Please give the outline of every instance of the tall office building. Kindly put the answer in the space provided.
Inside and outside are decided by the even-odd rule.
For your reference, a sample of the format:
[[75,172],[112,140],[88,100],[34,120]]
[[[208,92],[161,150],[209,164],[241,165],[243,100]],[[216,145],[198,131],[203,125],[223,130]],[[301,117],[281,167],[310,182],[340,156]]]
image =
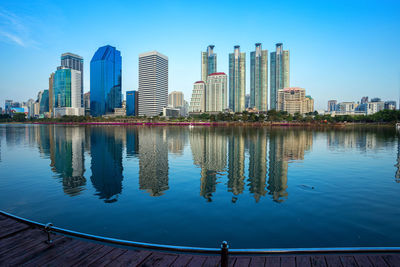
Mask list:
[[39,93],[40,94],[39,101],[40,109],[39,113],[42,114],[49,112],[49,90],[44,90]]
[[271,64],[270,62],[270,109],[277,109],[277,102],[278,90],[283,89],[290,86],[290,59],[289,50],[283,50],[283,43],[276,43],[276,52],[272,52],[270,55]]
[[183,107],[184,105],[184,96],[183,92],[177,91],[172,91],[168,96],[168,106],[175,107],[173,108],[179,107]]
[[51,118],[53,116],[54,106],[54,91],[53,87],[54,81],[54,73],[51,73],[49,79],[49,113]]
[[12,106],[13,100],[5,100],[5,114],[10,114],[11,110],[10,112]]
[[217,57],[216,53],[213,52],[215,46],[213,45],[209,45],[206,52],[201,52],[202,57],[201,62],[202,60],[201,71],[201,80],[205,82],[207,81],[207,76],[213,73],[217,73]]
[[241,112],[245,110],[245,102],[246,80],[246,57],[245,53],[240,53],[240,46],[236,45],[234,48],[234,53],[229,54],[229,107],[232,111],[237,112]]
[[113,47],[109,45],[98,48],[90,63],[90,100],[91,116],[101,116],[109,113],[113,113],[115,108],[122,108],[121,78],[122,59],[120,51]]
[[198,81],[193,84],[193,88],[192,95],[190,103],[189,112],[205,112],[205,100],[206,86],[204,81]]
[[66,115],[75,115],[80,116],[84,115],[84,111],[82,103],[83,101],[83,97],[81,87],[81,73],[80,71],[64,67],[58,67],[58,68],[54,75],[53,92],[53,96],[54,116],[56,117]]
[[[83,95],[84,88],[83,87],[83,74],[84,70],[83,65],[83,59],[81,56],[71,53],[67,52],[69,53],[63,53],[61,56],[61,66],[64,67],[70,68],[81,72],[81,94]],[[82,107],[83,105],[83,98],[82,100]]]
[[337,100],[329,100],[328,103],[328,112],[336,111],[337,109]]
[[168,57],[156,51],[152,51],[150,52],[139,54],[139,116],[158,116],[163,110],[163,108],[167,106],[168,100]]
[[214,73],[209,75],[207,79],[206,92],[206,112],[221,112],[228,108],[227,95],[227,75],[222,72],[218,73]]
[[126,94],[126,115],[129,116],[138,116],[138,91],[137,91],[131,90],[133,91],[127,91]]
[[255,108],[259,111],[267,111],[268,103],[268,50],[262,50],[262,46],[261,43],[255,43],[255,51],[250,54],[250,101],[250,107]]

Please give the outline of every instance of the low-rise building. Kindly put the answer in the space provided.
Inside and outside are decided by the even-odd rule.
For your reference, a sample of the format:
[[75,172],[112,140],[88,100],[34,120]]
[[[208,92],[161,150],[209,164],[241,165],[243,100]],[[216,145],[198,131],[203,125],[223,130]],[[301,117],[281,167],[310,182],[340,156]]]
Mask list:
[[305,88],[294,87],[291,87],[278,90],[278,98],[277,107],[278,111],[285,111],[293,115],[296,113],[302,114],[306,114],[314,111],[314,101],[310,96],[306,96]]

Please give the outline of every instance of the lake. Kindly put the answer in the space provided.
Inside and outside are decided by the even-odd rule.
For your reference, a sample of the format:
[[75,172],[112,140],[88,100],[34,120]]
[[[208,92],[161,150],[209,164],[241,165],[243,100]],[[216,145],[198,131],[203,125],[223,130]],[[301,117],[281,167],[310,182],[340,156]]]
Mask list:
[[219,247],[222,240],[227,240],[232,248],[284,248],[372,246],[400,246],[400,144],[394,128],[375,128],[349,127],[338,129],[275,128],[179,126],[68,126],[60,125],[0,124],[0,210],[43,223],[52,222],[55,226],[87,233],[136,241],[164,244],[210,247]]

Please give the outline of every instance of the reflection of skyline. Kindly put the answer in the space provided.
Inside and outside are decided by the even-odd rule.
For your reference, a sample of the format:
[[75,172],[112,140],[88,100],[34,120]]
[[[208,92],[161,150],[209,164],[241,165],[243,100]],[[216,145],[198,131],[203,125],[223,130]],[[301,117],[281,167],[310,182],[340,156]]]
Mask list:
[[91,180],[93,185],[96,190],[96,195],[98,195],[100,199],[104,199],[105,202],[109,203],[117,201],[118,195],[122,193],[123,168],[122,161],[123,141],[120,135],[115,135],[120,129],[113,127],[94,127],[90,129],[91,133],[91,157],[92,155],[91,168],[92,173]]
[[200,189],[200,195],[210,201],[212,201],[212,195],[216,190],[217,174],[224,171],[226,167],[226,157],[227,149],[225,137],[225,128],[203,127],[194,127],[190,132],[190,143],[194,164],[201,168]]
[[168,146],[166,128],[162,127],[150,127],[148,128],[139,128],[138,132],[139,134],[139,188],[143,190],[147,190],[151,196],[162,196],[164,191],[169,189],[168,180]]
[[397,141],[397,161],[395,167],[396,167],[395,180],[398,183],[400,183],[400,137],[398,134]]
[[[152,127],[134,126],[122,127],[98,126],[18,125],[0,130],[0,152],[4,157],[4,149],[12,149],[19,146],[37,148],[41,158],[50,160],[51,169],[59,180],[65,194],[71,196],[79,195],[88,186],[93,185],[97,196],[106,202],[115,202],[123,191],[124,172],[123,157],[126,151],[126,158],[136,158],[128,164],[137,164],[138,172],[139,189],[147,191],[150,196],[160,196],[168,192],[171,185],[170,180],[169,160],[177,160],[181,156],[185,157],[189,151],[185,147],[189,141],[194,165],[199,167],[198,179],[200,196],[211,202],[219,190],[231,193],[232,201],[237,201],[242,194],[250,193],[258,203],[264,196],[278,202],[285,201],[289,195],[288,173],[291,162],[305,159],[305,151],[312,149],[314,135],[319,136],[322,132],[297,129],[243,128],[235,127]],[[361,151],[380,150],[383,146],[393,148],[394,137],[392,133],[335,130],[326,132],[326,138],[330,149],[353,148]],[[395,180],[400,183],[400,141],[397,141],[398,156],[396,164]],[[88,168],[91,184],[87,183],[85,176],[85,155],[91,157]]]

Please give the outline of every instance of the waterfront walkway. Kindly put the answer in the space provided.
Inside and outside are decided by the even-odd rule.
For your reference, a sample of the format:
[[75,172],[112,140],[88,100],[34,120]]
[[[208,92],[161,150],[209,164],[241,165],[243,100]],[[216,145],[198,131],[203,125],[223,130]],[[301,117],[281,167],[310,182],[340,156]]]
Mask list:
[[[159,252],[155,251],[132,249],[125,249],[79,239],[67,237],[59,234],[51,234],[52,244],[46,243],[47,233],[42,229],[19,222],[0,214],[0,266],[118,266],[220,266],[220,256],[196,255]],[[319,254],[299,255],[244,256],[229,256],[229,266],[269,266],[273,267],[286,266],[296,267],[305,266],[345,266],[400,266],[400,254],[392,253],[358,254],[352,253],[323,255]]]

